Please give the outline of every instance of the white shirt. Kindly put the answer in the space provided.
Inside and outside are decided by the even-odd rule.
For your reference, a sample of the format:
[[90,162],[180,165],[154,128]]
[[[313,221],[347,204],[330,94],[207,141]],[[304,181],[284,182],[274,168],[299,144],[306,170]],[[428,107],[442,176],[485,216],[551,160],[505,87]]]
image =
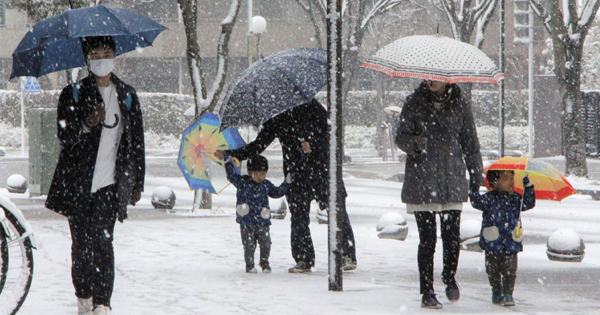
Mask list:
[[121,119],[122,117],[118,102],[118,97],[114,85],[111,83],[109,87],[99,87],[100,93],[104,101],[106,108],[106,116],[104,124],[111,126],[115,123],[115,114],[118,114],[118,125],[114,128],[110,129],[103,126],[96,161],[92,182],[91,192],[94,193],[99,189],[107,186],[116,183],[115,177],[116,161],[117,154],[122,132],[122,124]]

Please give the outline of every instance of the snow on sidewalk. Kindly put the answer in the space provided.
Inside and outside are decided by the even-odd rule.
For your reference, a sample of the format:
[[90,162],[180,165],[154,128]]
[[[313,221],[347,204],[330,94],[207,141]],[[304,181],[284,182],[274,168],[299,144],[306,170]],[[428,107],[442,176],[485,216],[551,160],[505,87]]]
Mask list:
[[[365,314],[599,314],[600,308],[597,298],[600,275],[600,220],[599,203],[583,197],[569,198],[561,203],[539,202],[537,208],[524,214],[525,251],[519,255],[519,271],[514,295],[517,306],[510,308],[493,305],[482,253],[462,251],[457,278],[462,294],[459,303],[451,303],[446,299],[440,277],[442,262],[442,246],[439,240],[435,258],[435,287],[444,310],[421,310],[416,256],[418,241],[414,217],[406,214],[404,205],[400,201],[400,183],[350,178],[346,182],[349,194],[348,208],[357,243],[358,270],[344,274],[344,292],[329,292],[327,269],[327,225],[317,225],[313,212],[311,228],[317,253],[316,269],[311,274],[289,274],[286,269],[294,265],[289,246],[290,228],[289,215],[284,221],[274,220],[271,230],[273,242],[271,256],[272,274],[245,274],[243,255],[238,226],[233,216],[235,189],[228,188],[213,200],[216,207],[224,212],[224,216],[191,218],[168,215],[151,209],[149,197],[154,187],[165,184],[175,190],[180,210],[191,203],[192,193],[186,188],[184,179],[148,178],[146,192],[138,207],[131,210],[131,219],[117,225],[115,230],[116,280],[113,298],[113,314]],[[35,253],[35,270],[32,288],[20,314],[76,314],[76,302],[70,276],[70,235],[66,220],[45,210],[25,212],[34,230],[38,249]],[[560,226],[577,230],[586,242],[586,256],[582,263],[564,263],[549,261],[545,254],[545,239]],[[398,211],[406,218],[410,233],[405,242],[378,239],[376,229],[378,218],[387,211]],[[466,205],[462,219],[480,219],[481,214]]]

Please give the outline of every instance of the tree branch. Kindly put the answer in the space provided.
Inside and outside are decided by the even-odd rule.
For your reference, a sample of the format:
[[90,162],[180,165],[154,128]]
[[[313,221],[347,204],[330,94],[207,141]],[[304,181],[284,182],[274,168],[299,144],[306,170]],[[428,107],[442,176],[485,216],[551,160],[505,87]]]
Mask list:
[[212,112],[218,103],[220,94],[222,91],[225,84],[225,79],[227,74],[228,58],[229,51],[228,46],[231,35],[239,12],[240,4],[240,0],[232,0],[231,2],[228,16],[221,22],[222,29],[218,49],[218,64],[216,77],[211,89],[207,97],[206,102],[210,105],[204,109],[203,112]]

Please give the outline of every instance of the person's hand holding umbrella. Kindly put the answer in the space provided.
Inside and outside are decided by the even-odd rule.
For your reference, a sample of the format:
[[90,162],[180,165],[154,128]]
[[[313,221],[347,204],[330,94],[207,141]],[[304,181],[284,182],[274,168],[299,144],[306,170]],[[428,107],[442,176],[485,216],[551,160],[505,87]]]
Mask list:
[[308,154],[312,152],[311,147],[309,142],[305,141],[304,140],[301,144],[301,146],[303,153]]
[[92,111],[91,112],[84,120],[84,125],[88,128],[92,128],[98,125],[105,120],[106,112],[106,110],[104,104],[100,104],[98,105],[93,107]]

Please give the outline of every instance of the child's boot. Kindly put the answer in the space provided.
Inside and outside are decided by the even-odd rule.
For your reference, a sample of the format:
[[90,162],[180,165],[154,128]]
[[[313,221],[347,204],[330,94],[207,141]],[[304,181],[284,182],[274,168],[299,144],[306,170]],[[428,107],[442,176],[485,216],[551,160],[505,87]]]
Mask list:
[[515,306],[515,303],[513,299],[512,295],[508,294],[505,294],[504,296],[502,305],[505,306]]
[[250,266],[246,266],[246,273],[256,273],[258,272],[254,265],[248,265]]
[[271,268],[268,262],[263,262],[259,265],[261,265],[262,271],[264,273],[271,273]]
[[503,303],[504,297],[501,290],[496,290],[492,289],[492,300],[493,304],[500,305]]

